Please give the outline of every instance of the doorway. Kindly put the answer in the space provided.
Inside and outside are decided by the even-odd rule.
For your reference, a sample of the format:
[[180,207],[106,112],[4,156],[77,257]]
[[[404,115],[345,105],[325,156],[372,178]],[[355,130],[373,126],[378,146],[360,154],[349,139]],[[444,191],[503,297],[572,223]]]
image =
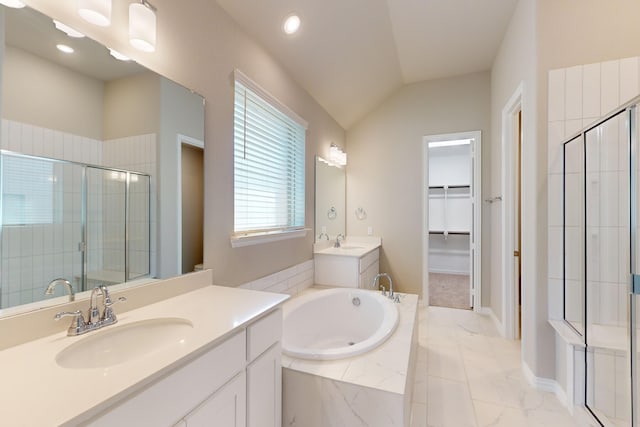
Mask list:
[[203,256],[204,210],[204,147],[203,142],[179,135],[178,140],[178,175],[179,179],[178,188],[179,213],[180,217],[178,221],[180,249],[178,253],[178,264],[182,274],[202,269]]
[[423,299],[427,304],[451,308],[480,310],[481,282],[480,263],[481,207],[480,203],[481,179],[481,131],[425,136],[423,142],[424,171],[423,214]]
[[524,139],[524,117],[522,109],[522,98],[523,88],[522,83],[514,93],[502,111],[502,187],[503,191],[502,204],[502,306],[503,335],[510,339],[520,339],[522,335],[522,312],[523,298],[522,275],[522,206],[523,170],[522,155]]

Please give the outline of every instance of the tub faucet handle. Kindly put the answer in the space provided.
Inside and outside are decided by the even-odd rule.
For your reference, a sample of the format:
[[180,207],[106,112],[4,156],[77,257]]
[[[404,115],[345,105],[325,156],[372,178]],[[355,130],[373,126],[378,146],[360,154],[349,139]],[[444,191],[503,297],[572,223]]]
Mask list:
[[384,285],[379,286],[381,287],[381,294],[384,296],[388,295],[387,294],[386,290],[384,286]]

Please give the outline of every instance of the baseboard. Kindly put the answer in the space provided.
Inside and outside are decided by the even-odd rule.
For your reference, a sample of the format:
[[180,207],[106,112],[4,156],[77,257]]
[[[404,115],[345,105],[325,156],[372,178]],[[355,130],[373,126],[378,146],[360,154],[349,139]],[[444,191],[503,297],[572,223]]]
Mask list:
[[502,337],[505,337],[505,332],[503,324],[500,321],[495,314],[493,310],[489,307],[481,307],[478,311],[479,313],[490,316],[495,326],[499,333]]
[[528,383],[537,390],[547,392],[552,392],[564,407],[570,409],[567,395],[558,382],[555,380],[547,378],[543,378],[535,376],[529,367],[526,362],[522,361],[522,366],[523,374]]

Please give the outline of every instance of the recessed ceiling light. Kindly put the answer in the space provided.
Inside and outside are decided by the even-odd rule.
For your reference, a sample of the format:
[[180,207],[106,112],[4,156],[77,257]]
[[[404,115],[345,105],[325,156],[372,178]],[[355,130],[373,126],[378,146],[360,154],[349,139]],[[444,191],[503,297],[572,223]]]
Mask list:
[[62,52],[67,53],[69,54],[74,52],[74,49],[67,45],[61,44],[57,44],[56,46],[58,50],[59,50]]
[[110,54],[116,59],[122,61],[130,61],[131,59],[125,55],[124,55],[117,51],[113,49],[109,49]]
[[55,20],[53,20],[55,27],[66,34],[70,37],[75,38],[82,38],[86,36],[82,33],[66,25],[59,21]]
[[22,1],[16,0],[0,0],[0,4],[4,5],[8,7],[15,8],[23,8],[26,6],[25,5]]
[[283,30],[286,34],[291,35],[297,32],[300,26],[301,22],[299,16],[295,14],[290,14],[285,20],[283,24]]

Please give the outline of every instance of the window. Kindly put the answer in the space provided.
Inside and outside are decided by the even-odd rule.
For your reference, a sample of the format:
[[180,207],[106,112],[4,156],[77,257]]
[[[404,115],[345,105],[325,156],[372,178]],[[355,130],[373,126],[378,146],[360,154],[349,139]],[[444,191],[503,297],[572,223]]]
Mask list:
[[306,122],[263,90],[241,73],[236,70],[235,79],[234,149],[234,239],[241,239],[248,236],[271,235],[303,230],[305,223],[305,144]]
[[34,158],[2,154],[2,225],[11,225],[53,224],[56,212],[55,207],[60,195],[56,193],[56,174],[54,170],[54,165],[51,161]]

